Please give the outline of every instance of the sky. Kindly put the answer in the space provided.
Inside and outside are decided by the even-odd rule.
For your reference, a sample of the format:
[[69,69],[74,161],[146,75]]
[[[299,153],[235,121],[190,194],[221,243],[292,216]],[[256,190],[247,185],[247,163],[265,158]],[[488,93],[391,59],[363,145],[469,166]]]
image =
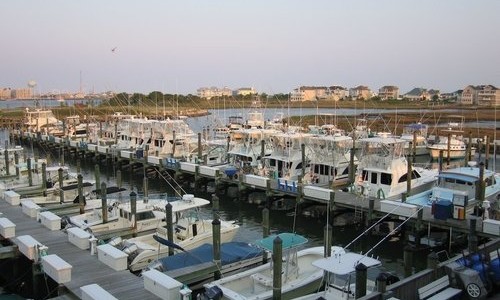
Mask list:
[[22,88],[31,80],[36,81],[36,92],[77,92],[81,87],[84,92],[103,91],[148,93],[152,91],[175,94],[195,94],[199,87],[255,88],[258,92],[267,94],[288,93],[298,86],[307,85],[323,86],[340,85],[349,88],[364,84],[376,91],[383,85],[397,85],[403,94],[415,87],[432,88],[451,93],[470,84],[492,84],[500,87],[500,1],[496,0],[349,0],[213,0],[209,1],[131,0],[1,0],[0,5],[0,87]]

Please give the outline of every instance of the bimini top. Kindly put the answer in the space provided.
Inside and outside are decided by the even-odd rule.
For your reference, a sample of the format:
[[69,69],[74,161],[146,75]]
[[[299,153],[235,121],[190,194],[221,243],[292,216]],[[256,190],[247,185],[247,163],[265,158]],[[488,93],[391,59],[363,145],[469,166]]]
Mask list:
[[257,241],[256,244],[260,247],[272,252],[273,250],[273,244],[274,240],[278,237],[282,240],[282,249],[285,250],[298,247],[304,244],[308,241],[305,237],[294,233],[281,233],[277,235],[275,234],[267,237],[263,239]]
[[[445,178],[450,179],[461,180],[465,182],[475,182],[479,180],[479,176],[480,170],[476,167],[462,167],[458,168],[455,168],[443,171],[437,176],[440,178]],[[485,178],[493,175],[493,171],[485,169],[484,172],[484,176]]]
[[329,257],[320,259],[313,262],[312,264],[317,267],[331,273],[338,275],[346,275],[354,272],[357,265],[361,263],[368,268],[376,266],[381,265],[381,262],[377,259],[360,254],[350,252],[346,253],[339,252],[341,253],[336,253]]

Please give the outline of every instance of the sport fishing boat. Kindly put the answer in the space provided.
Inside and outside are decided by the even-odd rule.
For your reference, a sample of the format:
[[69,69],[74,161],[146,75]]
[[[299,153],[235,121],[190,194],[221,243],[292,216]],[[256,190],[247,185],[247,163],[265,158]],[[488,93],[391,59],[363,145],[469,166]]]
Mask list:
[[[288,299],[303,296],[316,291],[320,288],[323,275],[323,270],[313,265],[313,262],[323,257],[323,247],[314,247],[298,250],[299,247],[307,242],[307,239],[294,233],[282,233],[277,235],[272,235],[257,242],[257,245],[268,251],[273,252],[273,242],[278,236],[282,240],[283,258],[282,285],[281,290],[283,298]],[[270,262],[263,265],[240,272],[223,278],[204,285],[205,289],[205,295],[216,294],[223,299],[243,300],[244,299],[271,299],[273,295],[273,266]],[[344,252],[343,248],[337,247],[332,247],[332,253],[340,253]]]

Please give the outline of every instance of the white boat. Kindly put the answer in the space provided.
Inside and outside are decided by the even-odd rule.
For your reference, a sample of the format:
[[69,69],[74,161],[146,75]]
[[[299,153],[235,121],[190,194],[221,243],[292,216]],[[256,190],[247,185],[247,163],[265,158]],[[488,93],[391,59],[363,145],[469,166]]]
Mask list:
[[[325,186],[345,184],[349,178],[350,152],[353,146],[353,141],[351,137],[338,135],[319,135],[308,138],[307,145],[311,149],[310,153],[310,170],[304,178],[304,182],[316,185]],[[359,161],[355,155],[354,160],[354,164],[357,165]]]
[[[325,290],[297,298],[297,300],[309,300],[324,299],[329,300],[352,299],[356,299],[355,291],[356,293],[356,266],[359,264],[363,264],[369,271],[381,265],[381,262],[377,259],[360,254],[349,252],[341,252],[339,253],[333,253],[332,256],[314,261],[312,264],[326,273],[326,283]],[[367,294],[376,290],[375,279],[368,275],[366,288]]]
[[[448,125],[448,129],[440,131],[447,134],[443,136],[439,136],[435,142],[428,145],[429,152],[432,159],[435,160],[439,159],[440,154],[441,150],[445,159],[449,156],[450,159],[463,159],[467,154],[467,145],[463,139],[463,127],[465,118],[462,116],[449,116],[450,120],[447,124]],[[475,155],[475,148],[471,148],[471,156]]]
[[[354,184],[357,192],[366,197],[381,199],[401,199],[401,195],[407,191],[408,166],[408,162],[404,154],[404,147],[407,141],[391,137],[374,137],[359,140],[361,148],[360,160],[358,165],[355,183]],[[437,170],[430,170],[413,166],[411,177],[411,190],[413,194],[430,189],[436,181],[437,177]]]
[[[458,219],[465,219],[474,212],[474,207],[481,206],[485,208],[485,213],[489,213],[489,207],[497,207],[500,197],[500,174],[487,169],[484,170],[484,181],[485,185],[484,196],[485,201],[482,204],[477,197],[480,179],[480,169],[474,162],[470,162],[468,167],[463,167],[453,168],[441,171],[438,176],[438,185],[429,190],[407,198],[407,203],[430,207],[439,203],[439,205],[448,203],[453,209],[453,218]],[[439,215],[434,216],[438,218],[443,217]],[[489,218],[485,214],[484,218]]]
[[[322,284],[323,270],[312,264],[315,261],[323,257],[323,247],[314,247],[298,250],[299,246],[307,242],[305,238],[299,235],[292,233],[284,233],[277,235],[272,235],[264,239],[260,240],[257,244],[269,251],[273,251],[273,241],[278,235],[283,242],[282,246],[283,252],[283,264],[281,294],[284,299],[288,299],[305,295],[317,291]],[[273,266],[270,262],[263,265],[240,272],[223,278],[204,285],[205,289],[205,295],[211,294],[215,291],[220,291],[222,299],[244,300],[271,299],[273,295]],[[332,253],[344,253],[343,248],[337,247],[332,247]]]
[[134,229],[139,233],[149,231],[156,231],[157,228],[165,226],[165,207],[168,202],[172,205],[173,217],[173,223],[177,222],[180,212],[210,204],[208,200],[196,197],[191,194],[186,194],[181,197],[175,197],[175,199],[150,199],[146,201],[140,200],[136,200],[136,212],[135,217],[132,213],[130,202],[114,204],[108,210],[108,223],[102,224],[101,209],[70,217],[70,222],[76,226],[90,231],[93,233],[103,233],[117,230]]
[[[229,163],[224,169],[230,168],[228,170],[236,169],[238,173],[251,174],[256,174],[262,167],[261,163],[262,155],[262,150],[264,150],[264,157],[271,155],[273,150],[273,146],[270,141],[273,134],[278,134],[279,130],[271,129],[250,128],[248,129],[243,129],[232,131],[230,134],[231,141],[227,155],[229,159]],[[262,149],[262,141],[264,141],[264,149]],[[227,173],[228,176],[231,176]]]
[[405,148],[405,153],[408,155],[413,155],[413,151],[415,148],[415,155],[417,156],[428,155],[429,153],[427,138],[428,136],[428,125],[420,123],[410,124],[405,126],[402,134],[400,138],[406,141]]
[[264,164],[261,172],[263,175],[272,177],[276,179],[285,180],[292,182],[297,182],[299,176],[303,176],[309,172],[310,166],[310,155],[311,149],[306,146],[304,155],[306,160],[304,166],[302,163],[302,144],[305,144],[308,138],[313,135],[294,131],[289,127],[287,132],[273,135],[270,139],[273,149],[271,154],[263,159]]
[[56,118],[51,110],[43,110],[41,109],[29,110],[29,108],[26,108],[25,115],[24,126],[26,126],[27,131],[37,133],[42,131],[47,134],[50,130],[61,122]]
[[[139,271],[149,265],[153,261],[168,256],[169,247],[159,242],[158,237],[168,241],[167,229],[164,227],[159,227],[156,233],[144,235],[129,239],[123,240],[120,238],[115,239],[110,242],[115,247],[128,254],[128,267],[132,272]],[[211,244],[213,241],[212,219],[203,219],[197,214],[191,214],[191,208],[186,211],[176,211],[178,218],[174,226],[174,230],[173,241],[169,241],[179,246],[185,250],[195,249],[203,244]],[[224,221],[220,220],[220,242],[224,243],[232,241],[240,226],[232,222]]]

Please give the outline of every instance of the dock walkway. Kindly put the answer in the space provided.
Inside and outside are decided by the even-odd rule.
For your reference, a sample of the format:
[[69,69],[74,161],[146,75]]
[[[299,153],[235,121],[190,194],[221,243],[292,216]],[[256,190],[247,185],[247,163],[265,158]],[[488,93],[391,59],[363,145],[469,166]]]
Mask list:
[[[158,299],[158,297],[144,289],[143,279],[134,275],[127,270],[123,271],[116,271],[99,261],[97,256],[91,256],[89,250],[81,250],[69,242],[67,234],[62,231],[52,231],[45,227],[40,223],[26,215],[22,211],[20,206],[12,206],[8,203],[4,201],[0,201],[0,212],[17,226],[15,228],[16,236],[29,235],[42,244],[48,247],[48,253],[57,255],[72,266],[71,277],[71,281],[64,284],[66,288],[79,298],[83,297],[79,287],[95,283],[119,299]],[[13,243],[18,243],[17,238],[12,238]]]

